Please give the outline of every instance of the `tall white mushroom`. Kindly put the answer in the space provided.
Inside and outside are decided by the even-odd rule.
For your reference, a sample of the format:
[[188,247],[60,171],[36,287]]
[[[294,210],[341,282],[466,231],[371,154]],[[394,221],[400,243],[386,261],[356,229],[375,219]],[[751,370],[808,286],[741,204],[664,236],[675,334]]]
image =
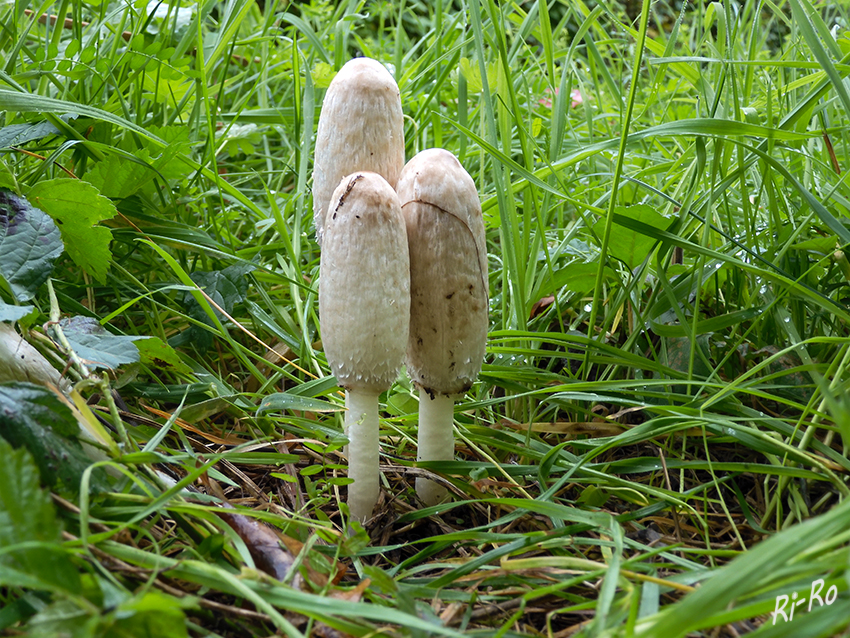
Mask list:
[[404,143],[403,116],[398,85],[384,66],[376,60],[356,57],[345,64],[332,81],[325,95],[319,120],[315,148],[313,180],[313,196],[314,218],[318,244],[322,244],[326,214],[333,192],[343,177],[357,171],[370,171],[379,173],[394,189],[404,163]]
[[[411,307],[410,330],[406,361],[408,372],[419,389],[420,402],[418,444],[418,460],[453,460],[454,444],[452,427],[454,397],[470,388],[480,372],[489,324],[487,258],[482,211],[474,182],[453,154],[442,149],[429,149],[419,153],[404,166],[397,188],[407,229],[411,271]],[[417,495],[428,506],[446,498],[446,490],[430,480],[418,478],[416,482]]]
[[379,174],[368,172],[358,172],[344,178],[335,190],[327,212],[320,267],[319,304],[322,340],[328,361],[339,383],[346,391],[345,431],[348,437],[349,477],[355,481],[349,486],[348,501],[352,517],[362,522],[370,517],[379,493],[378,451],[379,441],[378,398],[393,382],[403,361],[408,340],[410,308],[410,283],[408,249],[405,227],[396,192]]

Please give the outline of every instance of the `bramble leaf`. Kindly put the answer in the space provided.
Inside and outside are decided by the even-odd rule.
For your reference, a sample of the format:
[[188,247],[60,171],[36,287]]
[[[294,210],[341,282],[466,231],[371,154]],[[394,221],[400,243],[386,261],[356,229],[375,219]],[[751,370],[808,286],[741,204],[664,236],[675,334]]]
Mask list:
[[[24,447],[31,453],[40,471],[42,482],[51,488],[60,482],[69,492],[76,493],[79,489],[81,476],[91,462],[77,438],[79,425],[71,409],[51,390],[43,386],[24,382],[0,383],[0,436],[16,447]],[[95,482],[99,487],[105,479],[102,473],[95,472]]]
[[100,282],[105,281],[106,273],[112,258],[109,246],[112,236],[110,229],[95,224],[117,215],[117,211],[113,203],[107,198],[102,196],[96,188],[87,182],[65,179],[54,179],[38,183],[28,194],[29,199],[38,205],[55,220],[60,229],[68,254],[74,262]]
[[38,583],[40,588],[79,592],[80,583],[78,573],[60,544],[60,527],[55,519],[55,513],[49,494],[40,488],[38,469],[26,449],[14,449],[10,443],[0,438],[0,487],[0,548],[7,548],[26,542],[38,542],[42,545],[21,548],[8,552],[0,552],[0,584],[29,586],[33,583]]

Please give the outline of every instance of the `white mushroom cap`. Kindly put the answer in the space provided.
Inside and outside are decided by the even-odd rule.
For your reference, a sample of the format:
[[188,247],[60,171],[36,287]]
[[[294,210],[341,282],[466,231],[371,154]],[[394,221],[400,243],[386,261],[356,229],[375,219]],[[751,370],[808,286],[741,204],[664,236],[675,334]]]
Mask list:
[[396,378],[407,347],[410,313],[410,287],[408,248],[404,222],[395,191],[380,175],[368,172],[358,172],[344,178],[334,192],[327,214],[320,269],[319,304],[323,345],[327,358],[340,385],[348,390],[384,391]]
[[315,149],[313,180],[314,219],[319,245],[323,242],[324,220],[333,192],[343,177],[356,171],[370,171],[379,173],[394,189],[404,163],[404,143],[403,116],[398,85],[384,66],[375,60],[367,58],[354,58],[344,65],[332,81],[325,95],[319,120]]
[[410,336],[406,359],[409,375],[427,393],[457,394],[469,388],[477,377],[484,357],[489,323],[487,261],[484,227],[480,202],[473,180],[452,153],[441,149],[429,149],[419,153],[404,167],[397,188],[407,229],[411,269],[411,305]]

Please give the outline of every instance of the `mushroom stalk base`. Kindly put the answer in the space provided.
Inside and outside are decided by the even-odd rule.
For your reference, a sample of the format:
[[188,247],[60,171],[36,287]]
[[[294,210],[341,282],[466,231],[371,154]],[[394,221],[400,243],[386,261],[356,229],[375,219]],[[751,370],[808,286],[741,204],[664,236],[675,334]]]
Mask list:
[[345,433],[350,441],[347,450],[349,465],[348,475],[354,482],[348,486],[348,504],[351,517],[363,523],[370,518],[379,494],[379,432],[378,399],[379,393],[359,390],[346,391],[346,400]]
[[[418,446],[417,461],[431,461],[454,460],[453,416],[454,398],[449,396],[434,392],[433,398],[425,390],[420,390],[419,395],[420,400],[419,413]],[[423,478],[416,478],[416,491],[419,498],[426,506],[436,505],[448,498],[447,490],[433,481]]]

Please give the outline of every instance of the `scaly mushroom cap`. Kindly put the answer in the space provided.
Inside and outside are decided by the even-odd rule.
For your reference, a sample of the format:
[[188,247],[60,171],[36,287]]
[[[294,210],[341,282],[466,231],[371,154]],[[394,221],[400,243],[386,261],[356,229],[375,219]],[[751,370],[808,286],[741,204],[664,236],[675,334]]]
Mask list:
[[318,243],[322,244],[326,214],[333,192],[343,177],[357,171],[370,171],[379,173],[394,189],[404,163],[404,142],[403,117],[398,85],[384,66],[375,60],[367,58],[354,58],[344,65],[332,81],[325,95],[319,120],[315,148],[313,181],[314,219]]
[[406,362],[411,378],[428,393],[456,394],[467,390],[477,378],[484,355],[489,322],[487,260],[482,211],[473,180],[452,153],[441,149],[429,149],[419,153],[404,166],[397,188],[407,229],[411,269],[411,308],[410,331]]
[[404,222],[396,193],[379,174],[367,172],[358,172],[343,178],[334,192],[327,214],[320,266],[319,303],[322,339],[327,358],[340,385],[348,390],[384,391],[392,384],[403,361],[408,339],[410,308],[410,287],[408,248]]

